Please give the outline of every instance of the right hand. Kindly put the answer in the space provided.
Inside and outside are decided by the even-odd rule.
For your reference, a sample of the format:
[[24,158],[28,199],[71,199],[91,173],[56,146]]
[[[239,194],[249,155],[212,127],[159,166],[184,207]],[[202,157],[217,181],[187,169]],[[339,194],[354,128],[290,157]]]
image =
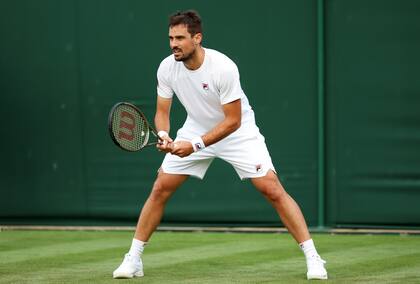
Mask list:
[[161,151],[167,153],[172,151],[172,142],[173,142],[172,138],[170,138],[168,134],[164,134],[164,135],[159,136],[159,142],[156,146],[160,152]]

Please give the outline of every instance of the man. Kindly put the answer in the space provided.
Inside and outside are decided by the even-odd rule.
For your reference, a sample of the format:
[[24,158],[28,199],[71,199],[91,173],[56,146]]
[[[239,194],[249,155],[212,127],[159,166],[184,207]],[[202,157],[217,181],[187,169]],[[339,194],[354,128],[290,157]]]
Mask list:
[[[255,123],[254,113],[240,85],[239,74],[236,64],[222,53],[202,47],[201,19],[195,11],[185,11],[171,15],[169,22],[169,35],[170,47],[173,53],[162,61],[157,72],[158,84],[157,108],[155,118],[155,124],[162,143],[157,145],[158,151],[167,152],[151,192],[141,212],[132,244],[122,263],[113,273],[113,278],[128,278],[144,276],[141,258],[145,245],[160,222],[166,202],[179,186],[191,175],[202,179],[213,159],[217,157],[229,162],[234,168],[241,179],[250,179],[253,184],[275,208],[284,224],[305,253],[308,271],[307,279],[328,279],[323,261],[318,254],[309,233],[303,216],[299,207],[283,188],[277,176],[263,137]],[[182,128],[178,130],[175,142],[169,136],[170,123],[169,116],[172,99],[174,92],[186,110],[188,115]]]

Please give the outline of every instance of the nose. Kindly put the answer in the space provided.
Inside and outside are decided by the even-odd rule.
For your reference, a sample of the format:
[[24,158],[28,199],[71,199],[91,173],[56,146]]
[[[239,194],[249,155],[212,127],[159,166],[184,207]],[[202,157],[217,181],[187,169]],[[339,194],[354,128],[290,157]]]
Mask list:
[[170,48],[173,49],[176,47],[178,47],[178,41],[177,43],[176,39],[170,39]]

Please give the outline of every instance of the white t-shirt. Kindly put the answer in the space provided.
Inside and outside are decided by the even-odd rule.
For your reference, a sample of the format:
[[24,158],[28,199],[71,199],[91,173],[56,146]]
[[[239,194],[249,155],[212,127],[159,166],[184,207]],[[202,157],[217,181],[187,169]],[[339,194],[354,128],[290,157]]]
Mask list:
[[241,98],[242,114],[241,128],[255,128],[255,122],[254,113],[240,85],[240,78],[238,69],[235,63],[225,55],[215,50],[204,48],[205,52],[203,64],[196,70],[188,70],[181,61],[177,62],[172,54],[162,61],[158,69],[157,74],[158,83],[157,90],[158,95],[165,98],[172,98],[174,93],[185,108],[187,113],[187,118],[182,128],[184,130],[197,135],[202,135],[206,133],[224,119],[224,114],[221,106]]

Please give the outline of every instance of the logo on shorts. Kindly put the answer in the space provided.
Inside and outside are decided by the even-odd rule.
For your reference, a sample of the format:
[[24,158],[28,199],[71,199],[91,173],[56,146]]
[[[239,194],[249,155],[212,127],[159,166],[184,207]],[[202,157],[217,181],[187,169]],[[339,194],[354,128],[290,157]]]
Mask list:
[[207,91],[208,89],[209,91],[209,87],[208,83],[202,83],[202,85],[203,89]]
[[259,164],[257,165],[256,166],[256,172],[260,172],[262,170],[262,166],[263,165]]

